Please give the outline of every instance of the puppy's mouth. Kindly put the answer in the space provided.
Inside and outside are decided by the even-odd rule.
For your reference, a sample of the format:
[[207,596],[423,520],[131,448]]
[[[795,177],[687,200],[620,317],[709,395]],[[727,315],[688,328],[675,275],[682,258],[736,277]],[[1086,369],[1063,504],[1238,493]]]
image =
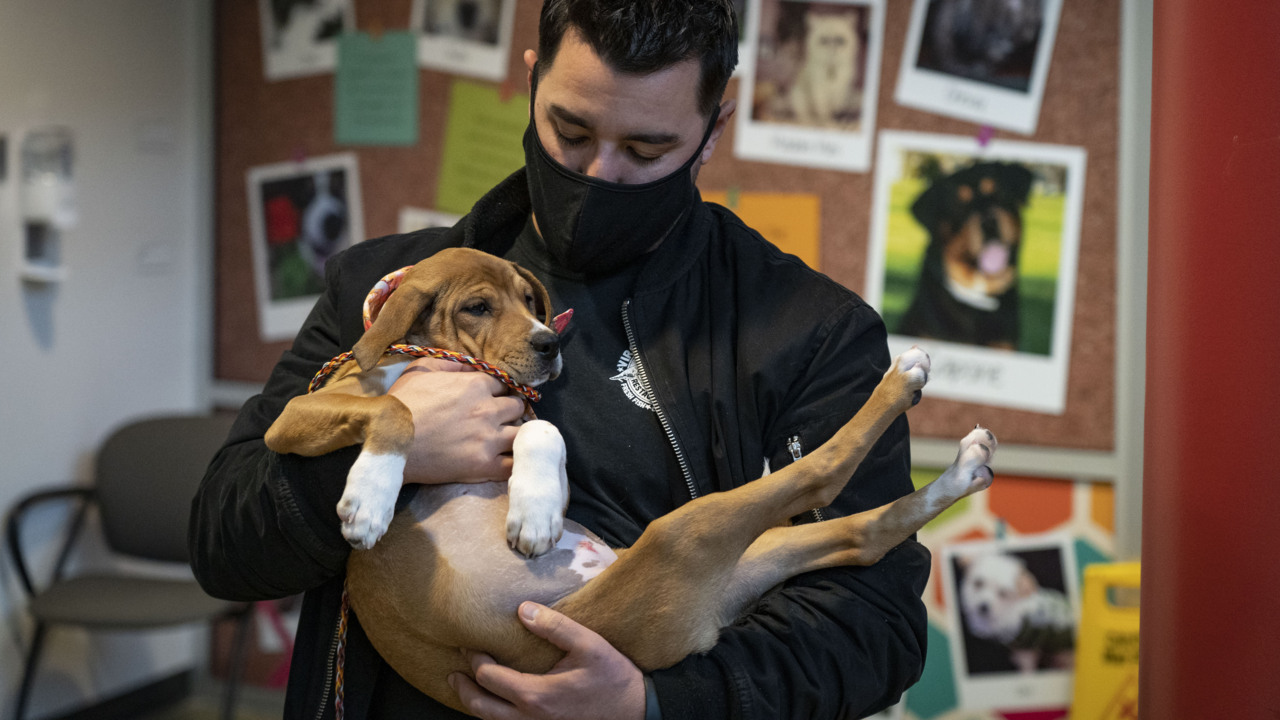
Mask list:
[[562,361],[558,354],[553,362],[533,362],[525,361],[513,363],[496,363],[499,367],[508,373],[515,382],[531,387],[537,387],[557,378],[560,374],[562,367]]

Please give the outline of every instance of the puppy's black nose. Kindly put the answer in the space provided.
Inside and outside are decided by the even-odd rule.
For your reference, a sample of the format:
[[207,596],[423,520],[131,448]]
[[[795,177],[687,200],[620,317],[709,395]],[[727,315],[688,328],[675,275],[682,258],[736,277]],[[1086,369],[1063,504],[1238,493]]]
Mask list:
[[535,333],[530,340],[531,347],[540,355],[548,359],[553,358],[559,353],[559,343],[557,335],[549,330],[544,330]]

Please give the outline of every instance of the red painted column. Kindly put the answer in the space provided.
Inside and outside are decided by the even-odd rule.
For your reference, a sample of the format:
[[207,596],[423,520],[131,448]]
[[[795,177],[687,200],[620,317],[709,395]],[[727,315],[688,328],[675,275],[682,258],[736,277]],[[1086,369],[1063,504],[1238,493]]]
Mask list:
[[1243,0],[1158,0],[1155,5],[1144,494],[1143,508],[1140,713],[1145,720],[1280,720],[1280,2]]

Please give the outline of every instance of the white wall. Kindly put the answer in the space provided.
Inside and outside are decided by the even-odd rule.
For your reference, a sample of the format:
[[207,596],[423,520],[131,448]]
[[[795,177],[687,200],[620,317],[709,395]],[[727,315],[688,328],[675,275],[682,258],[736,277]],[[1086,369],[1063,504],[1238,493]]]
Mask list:
[[[211,76],[212,16],[210,0],[1,0],[0,5],[0,134],[8,137],[7,179],[0,183],[0,339],[9,376],[0,384],[0,510],[35,487],[87,479],[95,447],[121,420],[158,411],[200,409],[207,405],[211,319]],[[203,661],[200,631],[165,632],[141,641],[124,634],[88,634],[55,630],[50,637],[31,709],[37,717],[73,710]],[[62,238],[66,281],[43,286],[19,280],[22,230],[18,216],[18,147],[25,129],[46,124],[64,124],[74,131],[80,224]],[[0,716],[9,717],[30,629],[20,588],[6,558],[0,564]],[[49,513],[26,536],[40,554],[50,554],[58,536]]]

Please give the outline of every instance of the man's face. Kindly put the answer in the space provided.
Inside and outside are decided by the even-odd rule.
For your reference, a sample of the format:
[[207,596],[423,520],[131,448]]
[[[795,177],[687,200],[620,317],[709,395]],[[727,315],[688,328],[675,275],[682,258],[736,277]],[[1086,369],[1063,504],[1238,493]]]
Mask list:
[[[699,147],[708,121],[696,108],[701,69],[697,60],[687,60],[646,76],[614,72],[572,29],[564,35],[553,64],[539,80],[533,111],[541,143],[550,155],[567,168],[608,182],[638,184],[663,178],[681,167]],[[731,100],[722,105],[719,120],[693,171],[708,160],[736,104]],[[531,72],[537,55],[529,49],[523,56]]]

